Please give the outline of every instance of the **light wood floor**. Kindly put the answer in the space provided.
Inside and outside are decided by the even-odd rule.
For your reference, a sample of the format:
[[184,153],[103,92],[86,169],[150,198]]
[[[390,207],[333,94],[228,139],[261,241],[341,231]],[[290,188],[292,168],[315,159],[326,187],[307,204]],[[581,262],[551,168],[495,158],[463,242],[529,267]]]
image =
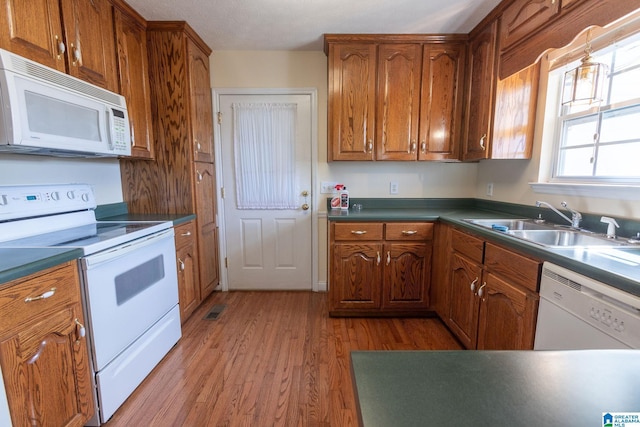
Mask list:
[[[344,427],[357,425],[357,415],[351,379],[349,356],[351,350],[394,350],[461,349],[460,345],[438,319],[394,319],[330,318],[327,313],[326,294],[306,292],[215,292],[183,326],[183,337],[106,425],[107,427],[186,426],[327,426]],[[216,320],[202,319],[214,304],[226,304],[226,308]]]

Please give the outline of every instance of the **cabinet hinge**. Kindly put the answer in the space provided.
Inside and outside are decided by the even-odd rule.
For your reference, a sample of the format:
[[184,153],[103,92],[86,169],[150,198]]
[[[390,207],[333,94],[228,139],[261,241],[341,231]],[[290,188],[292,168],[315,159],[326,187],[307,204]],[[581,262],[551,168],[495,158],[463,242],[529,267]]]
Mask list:
[[217,112],[217,118],[218,124],[221,124],[222,122],[222,112],[218,111],[220,112]]

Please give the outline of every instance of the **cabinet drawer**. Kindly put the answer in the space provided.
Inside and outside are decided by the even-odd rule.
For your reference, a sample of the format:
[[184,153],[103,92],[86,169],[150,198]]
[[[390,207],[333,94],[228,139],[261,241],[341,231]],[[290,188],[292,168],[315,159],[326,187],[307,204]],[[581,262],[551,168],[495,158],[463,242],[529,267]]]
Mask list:
[[419,241],[432,240],[433,236],[433,223],[386,223],[385,228],[386,226],[385,236],[386,240],[406,240]]
[[[51,313],[67,305],[80,302],[80,294],[78,274],[75,262],[59,267],[55,267],[10,283],[0,291],[0,311],[2,315],[0,319],[0,330],[2,334],[15,327],[19,327],[35,318],[40,318],[47,313]],[[46,298],[36,299],[27,302],[26,298],[35,298],[39,296],[48,295],[47,292],[51,292],[54,287],[55,289],[51,295]]]
[[484,246],[484,241],[478,238],[454,229],[451,237],[452,249],[466,256],[472,260],[480,264],[483,262]]
[[487,243],[485,254],[485,265],[488,270],[499,275],[510,283],[516,285],[523,287],[532,291],[537,292],[541,268],[541,262],[524,256],[506,249]]
[[339,241],[352,241],[375,240],[382,240],[383,236],[383,223],[350,223],[334,223],[334,240]]
[[195,221],[189,221],[189,222],[181,224],[175,227],[174,231],[175,233],[175,242],[176,248],[180,248],[194,241],[195,235]]

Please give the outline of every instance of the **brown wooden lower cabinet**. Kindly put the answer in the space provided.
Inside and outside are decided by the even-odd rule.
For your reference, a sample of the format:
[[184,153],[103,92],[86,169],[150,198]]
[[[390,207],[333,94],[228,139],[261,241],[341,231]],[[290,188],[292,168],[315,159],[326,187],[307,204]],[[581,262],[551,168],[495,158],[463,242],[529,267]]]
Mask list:
[[95,410],[93,392],[84,327],[85,323],[81,303],[78,269],[75,262],[69,262],[5,284],[0,287],[0,363],[13,426],[41,425],[62,426],[83,426],[93,415]]
[[329,311],[332,316],[363,315],[412,315],[429,313],[429,289],[431,270],[433,223],[379,222],[331,222],[329,229]]
[[533,349],[537,311],[539,299],[538,288],[542,262],[525,256],[453,228],[451,232],[451,253],[447,277],[450,290],[448,305],[448,315],[443,319],[450,329],[467,349],[521,350]]
[[196,241],[196,227],[195,222],[193,220],[175,227],[175,236],[177,268],[180,312],[181,322],[184,323],[199,305],[201,301],[198,262],[198,255]]

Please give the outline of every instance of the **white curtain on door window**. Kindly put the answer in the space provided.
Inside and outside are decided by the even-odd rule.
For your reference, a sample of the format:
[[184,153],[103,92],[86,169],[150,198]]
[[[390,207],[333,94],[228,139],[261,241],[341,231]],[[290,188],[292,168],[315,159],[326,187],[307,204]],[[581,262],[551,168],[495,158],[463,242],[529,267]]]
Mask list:
[[237,209],[298,209],[295,187],[295,141],[296,103],[273,103],[253,104],[237,103],[233,105],[234,125],[234,145]]

